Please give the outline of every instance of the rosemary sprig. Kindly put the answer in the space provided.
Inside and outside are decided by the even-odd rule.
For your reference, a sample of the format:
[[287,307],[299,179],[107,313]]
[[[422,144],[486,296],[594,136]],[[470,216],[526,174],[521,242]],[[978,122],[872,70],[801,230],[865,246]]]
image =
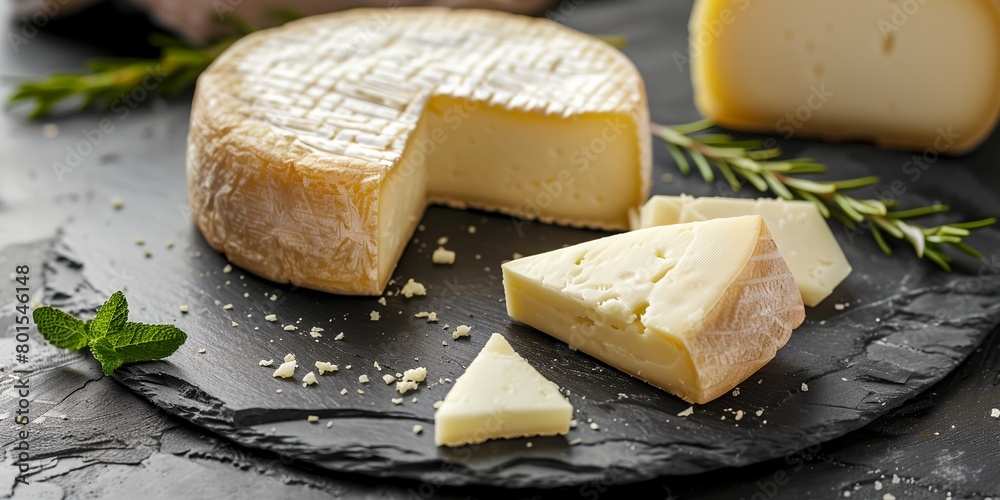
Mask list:
[[151,42],[163,49],[158,59],[96,59],[87,61],[87,72],[55,74],[40,80],[22,82],[8,100],[8,106],[23,102],[33,103],[28,119],[34,119],[50,114],[62,103],[79,111],[87,109],[109,110],[121,102],[132,104],[128,97],[135,89],[144,88],[144,92],[167,96],[179,94],[194,84],[198,76],[219,54],[239,38],[228,37],[206,47],[194,47],[171,37],[160,35],[151,38]]
[[837,219],[853,232],[868,230],[884,253],[893,254],[888,238],[910,243],[919,258],[927,258],[944,269],[951,270],[951,257],[943,251],[949,246],[978,259],[982,254],[962,241],[973,230],[989,226],[997,222],[997,218],[927,227],[911,223],[911,219],[950,211],[947,205],[936,205],[905,210],[896,210],[894,201],[873,199],[857,199],[843,192],[877,184],[880,178],[873,176],[837,181],[820,181],[801,178],[796,175],[827,172],[826,166],[810,158],[778,159],[782,154],[780,148],[763,149],[762,141],[755,140],[736,140],[725,134],[704,133],[714,124],[706,119],[692,123],[674,126],[652,125],[653,133],[664,141],[682,173],[688,174],[694,165],[706,182],[713,183],[717,170],[732,189],[738,192],[745,181],[761,192],[771,193],[783,199],[797,199],[813,202],[825,217]]

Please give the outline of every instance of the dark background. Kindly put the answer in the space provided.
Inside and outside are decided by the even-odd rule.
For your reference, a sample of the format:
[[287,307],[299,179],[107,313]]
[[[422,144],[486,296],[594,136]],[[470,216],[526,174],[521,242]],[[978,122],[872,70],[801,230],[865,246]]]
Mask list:
[[[64,370],[33,378],[33,413],[45,415],[34,423],[46,437],[35,441],[34,458],[43,465],[29,477],[30,485],[14,488],[9,456],[0,470],[0,494],[24,498],[122,497],[141,491],[145,497],[175,498],[181,495],[283,498],[371,497],[444,498],[476,496],[532,497],[541,492],[455,489],[406,483],[393,484],[344,475],[315,474],[284,464],[278,458],[237,448],[160,411],[99,372],[96,363],[84,356],[66,355]],[[969,360],[934,388],[863,429],[829,443],[772,462],[689,477],[671,477],[636,485],[617,485],[611,470],[605,480],[558,492],[565,497],[608,498],[637,494],[657,498],[844,498],[882,498],[887,493],[899,498],[977,498],[1000,496],[1000,422],[984,417],[983,410],[1000,406],[1000,337],[995,332]],[[78,140],[82,130],[95,126],[101,115],[85,114],[54,120],[61,132],[54,140],[43,136],[43,123],[25,122],[19,112],[0,115],[0,270],[24,262],[40,270],[50,240],[79,204],[92,201],[95,182],[127,183],[114,176],[127,176],[122,157],[151,163],[184,146],[189,94],[170,102],[152,98],[79,167],[81,172],[56,181],[50,163],[64,156],[63,147]],[[648,88],[653,120],[675,124],[698,118],[690,101],[688,74],[674,65],[673,52],[684,51],[689,2],[595,1],[566,2],[549,17],[589,33],[628,36],[627,52],[642,72],[670,85],[671,89]],[[124,14],[105,5],[52,24],[15,51],[7,44],[0,53],[4,97],[19,78],[75,69],[86,56],[155,54],[143,41],[150,27],[138,14]],[[1000,189],[1000,141],[995,133],[988,143],[966,158],[942,160],[934,170],[959,166],[996,192]],[[1,382],[0,431],[5,453],[13,440],[10,410],[15,400],[10,380]],[[3,352],[11,352],[11,288],[0,288]],[[847,162],[897,155],[900,165],[908,156],[855,145]],[[809,145],[795,141],[783,145],[793,154]],[[0,17],[9,18],[10,3],[0,5]],[[917,188],[933,194],[934,186],[927,181]],[[18,23],[6,25],[7,32],[19,32]],[[1,366],[11,367],[11,356],[4,355]],[[72,423],[58,418],[69,414]]]

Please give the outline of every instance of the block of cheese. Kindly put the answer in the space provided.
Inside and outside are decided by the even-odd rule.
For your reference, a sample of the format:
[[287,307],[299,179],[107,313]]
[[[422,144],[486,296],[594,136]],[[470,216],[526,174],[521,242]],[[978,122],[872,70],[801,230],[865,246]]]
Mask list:
[[938,154],[960,154],[974,148],[991,133],[1000,112],[1000,4],[995,0],[926,1],[850,0],[827,1],[773,0],[751,2],[744,0],[697,0],[690,21],[691,70],[697,107],[706,118],[730,128],[839,141],[862,140],[893,148],[934,151]]
[[192,110],[187,162],[189,196],[194,220],[210,245],[241,267],[272,280],[342,294],[380,294],[429,202],[491,210],[546,222],[605,229],[626,229],[629,210],[639,208],[648,193],[651,160],[648,109],[641,75],[622,53],[604,42],[544,19],[488,11],[407,8],[388,11],[362,9],[304,19],[242,38],[216,60],[199,78]]
[[794,276],[805,305],[814,307],[827,297],[851,272],[852,268],[824,218],[814,204],[810,202],[762,198],[757,200],[716,197],[664,196],[657,195],[651,198],[643,207],[633,225],[634,229],[746,215],[760,215],[764,220],[778,248]]
[[641,229],[507,262],[502,267],[507,309],[509,315],[621,370],[693,403],[704,403],[726,393],[772,359],[804,318],[804,307],[793,278],[760,216],[747,216]]
[[457,379],[435,414],[435,441],[437,445],[454,446],[480,443],[490,439],[503,439],[521,437],[563,435],[568,433],[574,408],[560,392],[556,384],[548,380],[517,354],[502,335],[494,333],[463,375]]

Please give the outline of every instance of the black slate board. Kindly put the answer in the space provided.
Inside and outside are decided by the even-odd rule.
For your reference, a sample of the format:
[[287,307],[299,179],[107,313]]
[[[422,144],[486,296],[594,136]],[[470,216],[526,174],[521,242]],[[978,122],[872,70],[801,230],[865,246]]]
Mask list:
[[[697,408],[690,418],[675,417],[689,405],[605,366],[505,317],[498,266],[515,252],[530,254],[597,237],[599,233],[522,222],[496,215],[432,208],[424,219],[426,229],[405,254],[396,274],[428,284],[429,296],[408,300],[392,296],[384,308],[372,298],[340,297],[273,284],[238,271],[223,275],[224,259],[208,249],[184,210],[182,111],[150,134],[165,134],[164,150],[123,153],[130,160],[106,166],[100,176],[113,180],[96,188],[54,248],[46,270],[49,302],[81,311],[94,306],[115,288],[127,288],[135,320],[174,322],[190,334],[190,341],[168,361],[130,366],[115,377],[164,409],[244,445],[284,454],[309,467],[417,479],[430,484],[478,484],[552,487],[613,479],[617,484],[667,474],[688,474],[782,456],[864,425],[946,375],[1000,320],[1000,280],[996,280],[1000,233],[988,230],[972,241],[987,254],[986,264],[964,260],[958,273],[946,274],[901,250],[896,258],[883,257],[865,235],[837,234],[856,271],[823,305],[809,311],[808,320],[774,361],[740,387],[740,393]],[[435,383],[439,377],[457,378],[493,330],[503,332],[519,352],[545,375],[567,389],[582,424],[567,437],[508,441],[455,450],[436,449],[432,443],[432,402],[442,398],[450,386]],[[811,156],[836,166],[839,179],[873,173],[904,182],[907,202],[947,201],[968,219],[998,212],[996,194],[972,181],[961,160],[942,159],[919,180],[912,180],[899,168],[910,156],[857,145],[835,146],[793,142],[782,144],[793,153]],[[633,16],[630,53],[647,77],[653,116],[667,122],[690,119],[690,89],[682,84],[687,75],[662,69],[671,50],[683,50],[679,33],[687,8],[648,5],[642,8],[668,10],[673,31],[650,30],[651,23],[663,23],[663,13],[611,11],[616,17]],[[291,351],[307,366],[317,359],[355,367],[322,377],[315,388],[270,378],[270,369],[256,367],[257,359],[278,359]],[[379,380],[373,361],[393,372],[420,365],[428,367],[431,381],[397,407],[388,401],[396,394]],[[660,174],[676,170],[658,147],[654,191],[661,193],[720,194],[694,178],[660,182]],[[428,253],[438,236],[448,236],[460,259],[454,267],[433,267]],[[443,323],[473,325],[473,338],[453,342]],[[286,332],[261,317],[272,311],[284,322],[302,319],[300,332]],[[437,310],[442,322],[434,325],[412,317],[419,310]],[[125,197],[126,209],[115,212],[106,201],[113,196]],[[319,343],[304,333],[313,325],[327,328]],[[319,426],[304,422],[309,413],[324,417]],[[362,387],[356,380],[364,372],[374,381]],[[370,310],[383,312],[379,323],[369,321]],[[410,432],[416,422],[426,427],[423,436]],[[587,428],[587,418],[601,425],[599,432]],[[338,343],[331,337],[343,329],[347,337]],[[566,442],[578,436],[584,443],[570,448]],[[180,304],[190,304],[191,314],[180,315]],[[747,414],[738,423],[729,408]],[[133,243],[138,236],[148,240],[144,248]],[[843,312],[833,308],[836,303],[851,303]],[[163,247],[169,239],[178,244],[171,251]],[[476,224],[475,236],[464,228]]]

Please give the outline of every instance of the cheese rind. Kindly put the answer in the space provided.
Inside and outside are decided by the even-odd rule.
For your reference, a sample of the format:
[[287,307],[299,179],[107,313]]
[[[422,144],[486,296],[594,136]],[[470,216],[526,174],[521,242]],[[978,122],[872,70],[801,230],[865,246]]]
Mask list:
[[363,9],[304,19],[241,38],[200,76],[194,100],[188,146],[187,174],[192,216],[210,245],[241,267],[269,279],[336,293],[376,295],[383,290],[428,201],[491,210],[547,222],[606,229],[627,229],[629,211],[640,206],[648,194],[651,157],[648,110],[641,75],[624,55],[604,42],[546,20],[487,11],[409,8],[391,12]]
[[435,443],[439,446],[455,446],[480,443],[490,439],[505,439],[521,437],[563,435],[568,434],[573,407],[560,392],[556,384],[548,380],[517,354],[502,335],[494,333],[481,351],[455,383],[435,413]]
[[832,2],[785,0],[750,2],[743,0],[697,0],[690,21],[691,72],[698,110],[711,121],[730,128],[839,141],[864,140],[892,148],[932,151],[936,154],[960,154],[971,150],[990,135],[1000,112],[1000,0],[927,1],[847,0]]
[[636,230],[505,263],[503,269],[507,314],[607,363],[693,403],[704,403],[726,393],[769,361],[804,319],[804,308],[793,278],[760,216],[746,216]]
[[754,200],[746,199],[714,197],[668,196],[657,195],[651,198],[642,208],[637,219],[633,221],[633,229],[748,215],[758,215],[762,216],[780,252],[794,276],[805,305],[814,307],[831,294],[836,287],[851,273],[852,268],[827,223],[813,203],[804,201],[792,201],[764,198]]

